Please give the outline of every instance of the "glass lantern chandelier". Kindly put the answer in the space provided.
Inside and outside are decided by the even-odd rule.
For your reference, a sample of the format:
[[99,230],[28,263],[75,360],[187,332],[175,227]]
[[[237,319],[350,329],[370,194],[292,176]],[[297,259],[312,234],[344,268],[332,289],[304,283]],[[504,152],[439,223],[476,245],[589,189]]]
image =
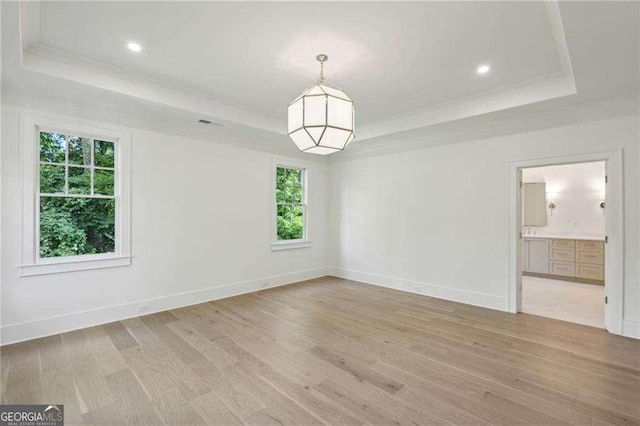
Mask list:
[[328,59],[327,55],[321,54],[316,58],[320,63],[320,78],[315,85],[305,91],[288,106],[288,134],[300,150],[307,153],[326,155],[343,150],[354,138],[354,124],[355,114],[352,100],[340,89],[332,86],[324,80],[323,65]]

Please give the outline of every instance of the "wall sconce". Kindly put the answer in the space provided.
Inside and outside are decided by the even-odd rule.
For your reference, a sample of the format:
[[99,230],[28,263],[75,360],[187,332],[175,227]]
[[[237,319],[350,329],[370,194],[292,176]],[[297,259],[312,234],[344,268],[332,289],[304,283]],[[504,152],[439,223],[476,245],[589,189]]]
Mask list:
[[547,207],[551,210],[550,211],[551,216],[553,216],[553,211],[556,207],[556,205],[552,200]]

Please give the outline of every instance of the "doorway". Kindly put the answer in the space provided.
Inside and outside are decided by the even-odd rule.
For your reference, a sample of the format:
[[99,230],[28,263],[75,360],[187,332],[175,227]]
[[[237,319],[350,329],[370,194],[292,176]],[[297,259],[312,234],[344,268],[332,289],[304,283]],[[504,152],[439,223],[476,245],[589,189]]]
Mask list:
[[[622,277],[623,257],[622,206],[622,151],[510,162],[510,189],[509,310],[514,313],[523,312],[604,328],[615,334],[622,334]],[[560,177],[573,173],[578,179],[587,175],[596,176],[601,169],[604,183],[593,177],[591,182],[580,182],[577,187],[592,188],[588,195],[581,198],[575,184],[562,186],[558,181]]]
[[522,263],[522,312],[605,329],[604,312],[605,302],[604,261],[606,176],[605,161],[522,168]]

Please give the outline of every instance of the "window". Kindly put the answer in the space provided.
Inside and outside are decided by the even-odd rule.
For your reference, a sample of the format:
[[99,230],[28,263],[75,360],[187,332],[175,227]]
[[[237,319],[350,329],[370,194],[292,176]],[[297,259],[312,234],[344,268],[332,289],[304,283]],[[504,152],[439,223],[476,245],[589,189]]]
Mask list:
[[130,264],[129,243],[129,191],[128,187],[129,175],[128,159],[129,141],[128,135],[91,127],[70,125],[47,120],[25,119],[23,123],[25,140],[23,145],[24,163],[24,231],[23,275],[32,275],[126,265]]
[[115,214],[117,202],[114,191],[115,177],[115,142],[98,140],[41,131],[39,147],[39,191],[36,207],[39,213],[38,237],[40,258],[62,257],[115,252]]
[[273,249],[309,247],[308,233],[307,204],[307,172],[306,168],[299,166],[285,165],[276,163],[274,176],[275,184],[275,223]]

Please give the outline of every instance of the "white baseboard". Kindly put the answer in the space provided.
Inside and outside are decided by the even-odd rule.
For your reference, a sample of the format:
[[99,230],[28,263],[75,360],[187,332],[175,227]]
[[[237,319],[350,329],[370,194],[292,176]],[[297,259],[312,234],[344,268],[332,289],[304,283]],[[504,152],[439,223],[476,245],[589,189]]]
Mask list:
[[[328,267],[318,268],[246,281],[222,286],[213,287],[151,299],[141,300],[124,304],[106,307],[28,322],[24,323],[5,325],[0,328],[0,344],[4,345],[33,339],[130,318],[168,310],[257,291],[267,288],[271,288],[320,277],[328,275]],[[139,311],[140,306],[148,303],[150,307],[149,311],[142,314]]]
[[622,334],[623,336],[638,339],[640,339],[640,321],[625,319],[624,318],[623,323]]
[[[246,281],[151,299],[147,299],[123,304],[17,324],[5,325],[0,328],[0,345],[10,344],[117,321],[142,315],[139,311],[140,305],[146,304],[150,305],[149,314],[257,291],[329,275],[402,291],[504,311],[508,310],[508,298],[493,295],[414,281],[341,268],[318,268]],[[640,339],[640,321],[625,319],[623,323],[623,336]]]
[[508,298],[493,295],[420,282],[398,278],[379,275],[342,268],[330,267],[329,274],[340,278],[348,279],[374,285],[427,296],[503,311],[508,311]]

